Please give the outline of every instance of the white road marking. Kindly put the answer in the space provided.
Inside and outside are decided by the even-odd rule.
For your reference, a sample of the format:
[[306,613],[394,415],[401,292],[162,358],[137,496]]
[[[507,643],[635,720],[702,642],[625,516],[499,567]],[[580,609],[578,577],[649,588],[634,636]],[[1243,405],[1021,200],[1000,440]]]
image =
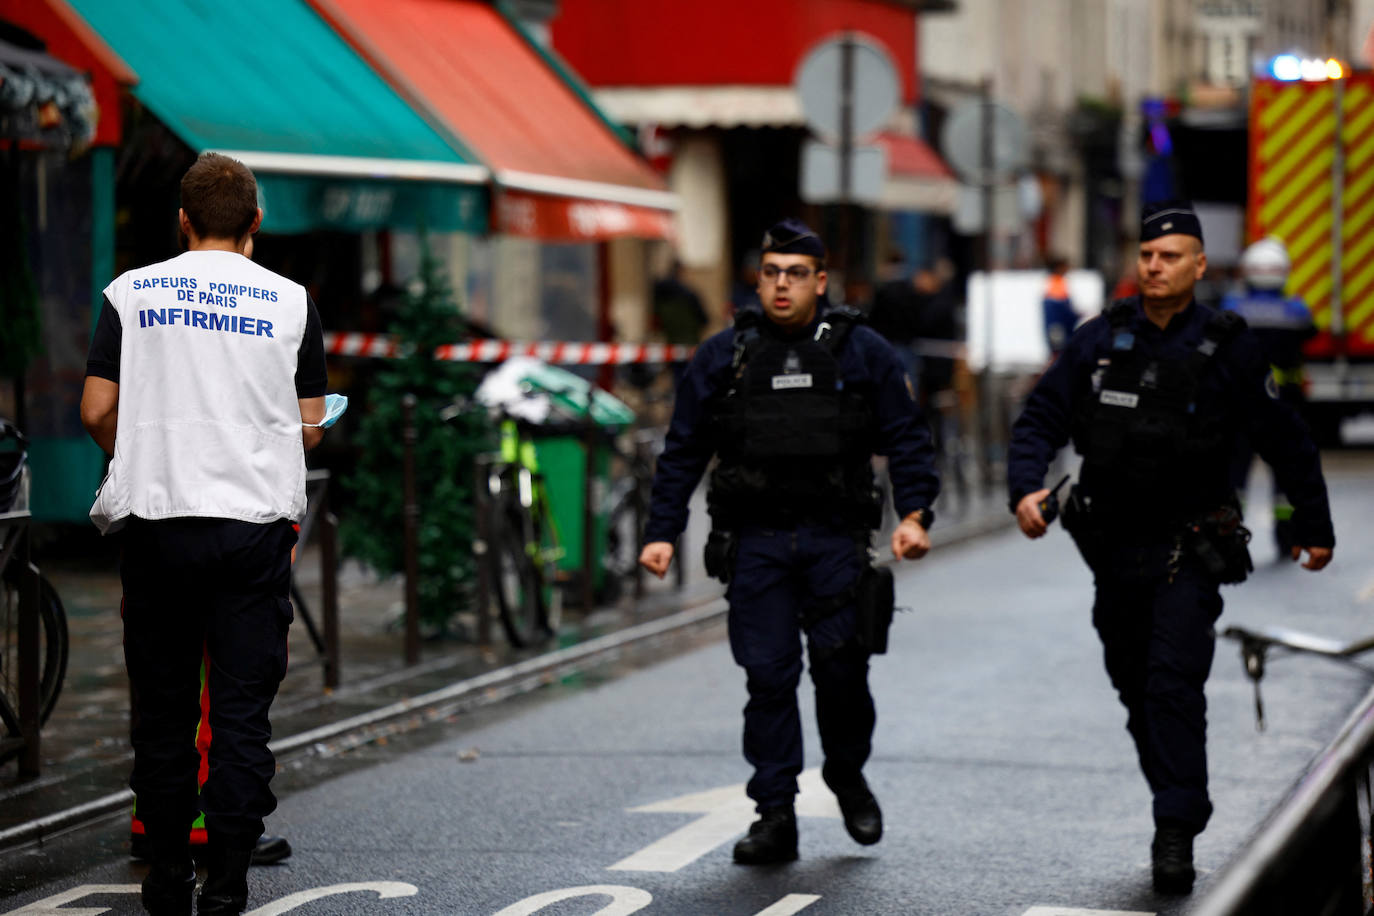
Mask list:
[[549,905],[561,901],[581,897],[605,895],[612,897],[612,902],[591,916],[627,916],[644,908],[652,902],[652,896],[647,892],[637,888],[615,885],[591,885],[550,891],[528,897],[499,911],[495,916],[530,916]]
[[418,888],[411,884],[400,882],[359,882],[337,884],[293,893],[276,901],[248,912],[245,916],[278,916],[312,901],[326,897],[359,892],[375,892],[380,899],[415,896],[418,892]]
[[[745,795],[744,784],[734,784],[628,809],[632,812],[698,814],[703,816],[610,866],[609,870],[657,872],[674,872],[745,832],[755,817],[754,802]],[[799,791],[795,804],[797,816],[842,818],[834,796],[821,780],[819,768],[804,770],[798,779]]]
[[1033,906],[1025,912],[1022,916],[1157,916],[1152,912],[1126,911],[1116,911],[1092,909],[1083,909],[1054,906]]
[[141,890],[140,884],[130,885],[79,885],[61,893],[39,900],[3,914],[6,916],[100,916],[111,911],[109,906],[92,906],[70,909],[58,909],[65,904],[73,902],[83,897],[99,894],[139,894]]
[[778,902],[759,912],[756,916],[792,916],[821,898],[820,895],[798,894],[789,894]]

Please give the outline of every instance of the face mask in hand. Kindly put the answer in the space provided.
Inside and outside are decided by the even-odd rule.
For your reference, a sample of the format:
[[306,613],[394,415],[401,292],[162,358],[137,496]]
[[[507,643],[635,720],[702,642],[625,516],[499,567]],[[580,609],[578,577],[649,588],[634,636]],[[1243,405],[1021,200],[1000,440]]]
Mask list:
[[314,424],[306,423],[301,424],[306,427],[327,428],[333,425],[346,411],[349,400],[347,396],[339,394],[326,394],[325,399],[325,415],[322,421]]

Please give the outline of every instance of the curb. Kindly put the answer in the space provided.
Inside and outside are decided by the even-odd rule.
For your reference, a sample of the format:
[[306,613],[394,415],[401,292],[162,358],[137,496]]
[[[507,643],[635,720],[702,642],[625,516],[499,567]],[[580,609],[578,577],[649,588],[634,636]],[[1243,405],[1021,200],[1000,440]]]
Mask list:
[[[272,742],[269,747],[279,759],[336,753],[370,742],[378,737],[412,729],[444,719],[458,711],[491,704],[535,690],[555,680],[610,660],[627,650],[640,647],[714,623],[725,616],[728,606],[723,598],[713,598],[699,606],[463,680],[448,686]],[[57,834],[91,824],[129,807],[134,799],[133,791],[126,789],[0,831],[0,853],[43,842]],[[1014,528],[1006,517],[960,525],[939,541],[937,547],[951,546]]]

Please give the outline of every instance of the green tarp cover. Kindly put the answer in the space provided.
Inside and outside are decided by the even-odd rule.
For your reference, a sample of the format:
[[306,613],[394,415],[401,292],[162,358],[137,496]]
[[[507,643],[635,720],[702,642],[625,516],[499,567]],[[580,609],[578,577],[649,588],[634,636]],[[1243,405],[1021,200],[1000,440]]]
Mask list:
[[[472,163],[432,128],[302,0],[68,0],[97,33],[138,75],[134,96],[192,148],[462,163]],[[312,229],[413,228],[422,223],[431,230],[485,231],[486,191],[481,186],[411,180],[263,174],[264,231],[297,232]]]

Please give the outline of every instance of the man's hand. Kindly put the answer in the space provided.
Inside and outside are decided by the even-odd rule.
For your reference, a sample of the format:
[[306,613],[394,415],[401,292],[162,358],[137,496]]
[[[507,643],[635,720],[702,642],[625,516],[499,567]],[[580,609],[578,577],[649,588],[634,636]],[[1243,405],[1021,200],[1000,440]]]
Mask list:
[[1298,561],[1305,550],[1308,555],[1308,560],[1302,564],[1303,568],[1314,571],[1320,570],[1329,564],[1333,556],[1333,548],[1323,547],[1303,547],[1294,545],[1291,549],[1291,556],[1294,561]]
[[664,578],[674,555],[674,546],[668,542],[650,542],[643,547],[639,560],[639,564],[659,578]]
[[931,544],[928,533],[913,517],[909,516],[899,523],[891,538],[891,548],[895,559],[920,559],[929,551]]
[[1039,509],[1039,504],[1048,497],[1050,490],[1046,488],[1026,495],[1017,505],[1016,515],[1018,524],[1023,533],[1029,538],[1034,539],[1041,537],[1047,532],[1048,527]]

